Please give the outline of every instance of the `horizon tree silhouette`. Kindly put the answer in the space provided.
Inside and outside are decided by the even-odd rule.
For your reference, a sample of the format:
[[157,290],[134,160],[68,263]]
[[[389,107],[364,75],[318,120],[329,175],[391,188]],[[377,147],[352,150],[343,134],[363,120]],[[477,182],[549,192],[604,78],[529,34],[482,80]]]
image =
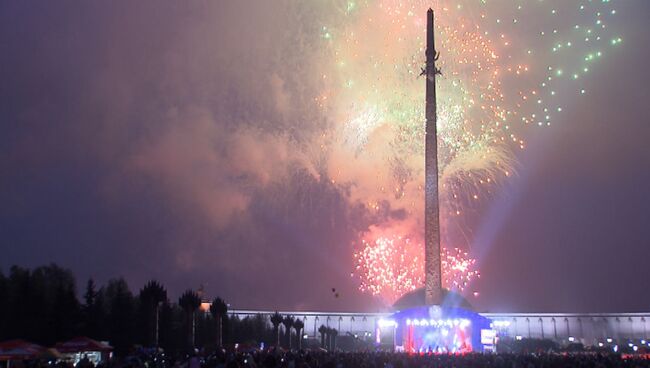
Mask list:
[[298,350],[301,350],[302,346],[302,336],[301,331],[302,331],[304,327],[304,323],[301,319],[297,318],[296,319],[293,324],[294,329],[295,329],[298,340]]
[[201,300],[196,292],[190,289],[188,289],[183,293],[179,299],[178,303],[186,314],[187,322],[187,338],[188,348],[194,349],[195,345],[195,313],[201,305]]
[[287,340],[287,346],[290,351],[292,347],[291,340],[291,332],[293,325],[295,321],[294,317],[288,315],[283,319],[282,323],[285,327],[285,333]]
[[222,332],[223,330],[222,324],[223,326],[223,319],[227,317],[228,306],[221,298],[217,297],[212,302],[210,308],[210,312],[213,317],[217,323],[217,347],[221,348],[223,344],[223,336]]
[[279,326],[283,321],[284,320],[283,316],[276,311],[272,316],[271,314],[270,320],[274,327],[275,333],[277,337],[276,343],[276,347],[279,347],[280,343],[280,335]]
[[144,311],[145,312],[147,334],[147,342],[152,343],[155,347],[159,347],[159,319],[161,303],[167,303],[167,291],[157,280],[149,280],[140,291],[139,298]]

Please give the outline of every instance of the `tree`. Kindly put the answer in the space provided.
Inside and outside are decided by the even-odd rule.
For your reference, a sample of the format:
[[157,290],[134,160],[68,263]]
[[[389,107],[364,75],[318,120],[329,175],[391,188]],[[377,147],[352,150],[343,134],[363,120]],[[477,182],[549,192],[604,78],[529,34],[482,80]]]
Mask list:
[[150,280],[141,290],[139,296],[141,304],[145,312],[146,320],[149,322],[147,328],[149,332],[147,338],[147,342],[150,343],[157,347],[159,346],[159,323],[160,305],[167,301],[167,291],[161,284],[154,280]]
[[84,299],[85,305],[83,306],[90,306],[94,305],[96,301],[97,295],[96,287],[93,279],[91,278],[87,280],[86,291],[84,294]]
[[82,308],[83,320],[83,327],[84,335],[101,340],[106,338],[103,327],[103,322],[105,318],[102,301],[99,297],[99,294],[96,290],[96,286],[93,279],[91,278],[87,281],[86,290],[84,294],[84,304]]
[[328,350],[334,351],[336,348],[336,338],[338,334],[338,332],[337,330],[332,328],[333,329],[329,329],[330,347],[330,349]]
[[318,330],[321,336],[321,348],[325,349],[326,348],[325,343],[325,339],[328,329],[325,325],[321,325]]
[[99,291],[98,298],[102,300],[108,313],[107,324],[108,336],[109,340],[118,354],[126,353],[135,342],[134,330],[135,314],[136,309],[135,300],[125,280],[121,278],[110,280],[106,286]]
[[201,305],[201,300],[197,293],[190,289],[189,289],[184,293],[183,293],[179,299],[178,303],[184,311],[187,318],[188,344],[191,349],[193,349],[195,344],[195,313]]
[[55,264],[37,267],[31,274],[29,285],[32,293],[30,303],[36,303],[39,309],[38,313],[29,317],[36,327],[31,338],[43,344],[50,345],[57,341],[68,339],[78,334],[79,324],[80,306],[76,294],[76,284],[74,276],[71,271],[60,267]]
[[304,322],[300,319],[298,318],[294,321],[293,326],[296,332],[296,334],[298,338],[298,349],[300,350],[302,347],[302,334],[301,332],[304,327]]
[[186,314],[178,304],[164,303],[161,307],[159,317],[160,317],[159,344],[166,352],[175,353],[185,349],[187,341],[185,326]]
[[217,347],[221,348],[223,343],[223,335],[222,331],[223,329],[222,325],[223,320],[227,315],[228,307],[226,303],[222,299],[217,297],[213,301],[210,307],[210,312],[212,316],[213,316],[217,323]]
[[277,336],[276,347],[278,347],[280,343],[279,342],[280,338],[279,325],[284,321],[283,316],[276,311],[270,318],[270,320],[274,327],[275,332]]
[[291,330],[293,326],[293,324],[295,320],[292,316],[288,315],[283,319],[282,324],[284,325],[285,329],[285,334],[287,337],[287,345],[289,350],[291,350]]

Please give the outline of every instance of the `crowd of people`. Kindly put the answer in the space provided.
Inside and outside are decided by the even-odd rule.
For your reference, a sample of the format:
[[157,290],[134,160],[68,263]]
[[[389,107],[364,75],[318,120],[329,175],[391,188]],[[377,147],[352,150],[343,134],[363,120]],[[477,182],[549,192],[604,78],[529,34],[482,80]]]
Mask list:
[[[161,354],[153,354],[133,356],[123,359],[114,359],[100,363],[95,367],[87,361],[80,361],[75,368],[440,368],[444,367],[455,368],[567,368],[571,367],[584,368],[605,368],[610,367],[625,368],[650,367],[650,358],[642,355],[629,356],[611,353],[584,353],[562,354],[551,353],[533,354],[479,354],[475,353],[459,355],[435,354],[414,354],[383,352],[328,352],[323,350],[313,351],[285,351],[272,349],[267,351],[231,352],[222,351],[208,355],[194,354],[172,357]],[[60,363],[49,366],[53,368],[73,368],[70,363]],[[21,368],[48,368],[42,365],[25,364]],[[12,368],[19,368],[13,364]]]

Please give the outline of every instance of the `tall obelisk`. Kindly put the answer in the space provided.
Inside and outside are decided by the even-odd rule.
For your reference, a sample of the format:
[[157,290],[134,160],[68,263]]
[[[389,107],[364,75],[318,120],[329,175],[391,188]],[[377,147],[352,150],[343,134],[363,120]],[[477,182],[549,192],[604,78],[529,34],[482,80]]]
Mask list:
[[426,124],[425,157],[425,305],[439,305],[442,301],[442,285],[441,272],[439,207],[437,148],[437,124],[436,101],[436,76],[439,72],[435,65],[438,55],[435,50],[434,33],[434,12],[430,8],[427,13],[427,32],[426,65],[424,72],[426,79]]

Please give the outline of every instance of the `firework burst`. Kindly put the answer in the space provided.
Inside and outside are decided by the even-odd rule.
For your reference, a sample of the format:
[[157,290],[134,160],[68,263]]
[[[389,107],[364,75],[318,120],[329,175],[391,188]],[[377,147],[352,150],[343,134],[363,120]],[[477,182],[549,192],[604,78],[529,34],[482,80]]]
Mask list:
[[[502,2],[483,0],[399,0],[355,1],[333,0],[338,16],[336,21],[322,27],[321,35],[332,64],[331,72],[325,75],[328,105],[337,122],[328,150],[332,153],[328,173],[334,183],[346,187],[352,199],[361,202],[377,219],[374,226],[392,229],[396,222],[409,223],[411,228],[423,228],[424,97],[423,82],[418,76],[423,66],[426,9],[431,6],[436,14],[437,47],[441,54],[439,65],[444,74],[438,79],[439,96],[438,110],[441,223],[461,221],[468,208],[473,208],[502,181],[515,172],[517,151],[527,147],[523,136],[528,126],[548,127],[570,99],[584,96],[587,92],[582,84],[599,59],[623,41],[606,27],[607,20],[617,14],[612,1],[523,0]],[[420,245],[402,237],[370,237],[364,233],[363,247],[354,254],[362,290],[391,299],[422,284]],[[455,276],[446,282],[448,287],[462,289],[475,276],[472,263],[464,251],[448,251],[443,255],[458,275],[465,273],[465,278]],[[381,214],[405,212],[399,220]]]
[[[372,240],[362,240],[360,249],[354,253],[356,273],[360,282],[360,290],[381,297],[389,303],[393,302],[402,295],[423,285],[424,281],[424,248],[422,242],[413,242],[410,238],[401,236],[387,237],[382,236]],[[450,290],[463,291],[473,279],[480,277],[479,271],[475,269],[475,261],[465,252],[457,248],[448,248],[442,247],[443,286]]]

